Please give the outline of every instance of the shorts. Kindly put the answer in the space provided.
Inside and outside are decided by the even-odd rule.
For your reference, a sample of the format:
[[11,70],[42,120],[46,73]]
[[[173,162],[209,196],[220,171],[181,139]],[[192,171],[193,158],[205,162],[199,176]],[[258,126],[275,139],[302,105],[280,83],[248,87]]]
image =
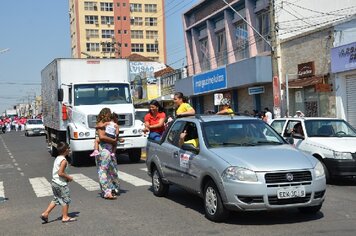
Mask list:
[[70,194],[68,185],[62,186],[52,182],[52,184],[51,184],[54,197],[52,201],[55,205],[59,205],[63,206],[65,205],[69,205],[71,202]]

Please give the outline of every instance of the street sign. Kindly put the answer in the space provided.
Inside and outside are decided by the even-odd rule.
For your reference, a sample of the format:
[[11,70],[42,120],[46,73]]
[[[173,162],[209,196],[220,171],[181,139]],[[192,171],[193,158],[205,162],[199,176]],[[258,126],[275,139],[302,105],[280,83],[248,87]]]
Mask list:
[[221,93],[218,93],[214,94],[214,105],[218,106],[219,104],[220,106],[221,101],[223,98],[223,94]]
[[264,86],[259,86],[257,87],[252,87],[248,88],[248,91],[249,95],[260,94],[265,92],[265,90]]

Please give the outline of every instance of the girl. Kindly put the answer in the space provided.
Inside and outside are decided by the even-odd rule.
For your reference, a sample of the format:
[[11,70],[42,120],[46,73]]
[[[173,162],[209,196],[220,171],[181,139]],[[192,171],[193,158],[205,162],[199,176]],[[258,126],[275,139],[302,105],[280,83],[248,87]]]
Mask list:
[[174,101],[176,108],[177,106],[176,115],[178,116],[182,116],[195,115],[195,111],[193,107],[189,104],[188,105],[186,97],[184,97],[183,93],[179,92],[176,92],[174,95]]

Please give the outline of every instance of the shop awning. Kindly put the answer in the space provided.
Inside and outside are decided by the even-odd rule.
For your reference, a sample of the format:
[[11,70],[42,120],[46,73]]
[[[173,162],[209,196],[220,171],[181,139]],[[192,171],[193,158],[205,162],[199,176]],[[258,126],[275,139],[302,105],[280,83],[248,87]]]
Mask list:
[[[324,83],[324,76],[312,76],[314,77],[309,77],[298,79],[289,80],[288,83],[288,87],[291,88],[303,88],[301,87],[311,86],[317,84]],[[283,83],[283,87],[285,88],[285,83]]]

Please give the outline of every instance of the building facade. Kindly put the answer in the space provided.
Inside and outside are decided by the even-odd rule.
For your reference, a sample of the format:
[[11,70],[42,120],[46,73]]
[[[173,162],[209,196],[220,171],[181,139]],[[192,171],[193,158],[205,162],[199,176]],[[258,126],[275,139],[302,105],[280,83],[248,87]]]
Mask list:
[[205,113],[209,111],[218,111],[215,97],[222,97],[229,98],[232,102],[232,109],[242,112],[256,110],[262,111],[265,107],[273,108],[271,58],[270,54],[271,50],[269,43],[265,40],[270,34],[268,1],[260,0],[227,0],[233,9],[222,1],[205,0],[200,2],[184,13],[183,18],[184,35],[186,48],[188,77],[176,81],[175,90],[183,92],[187,96],[191,97],[193,105],[198,113]]
[[166,62],[165,14],[164,13],[164,0],[108,0],[104,1],[100,0],[69,0],[70,36],[71,34],[71,49],[72,57],[77,58],[85,58],[89,57],[100,58],[125,58],[134,53],[142,55],[155,61]]

